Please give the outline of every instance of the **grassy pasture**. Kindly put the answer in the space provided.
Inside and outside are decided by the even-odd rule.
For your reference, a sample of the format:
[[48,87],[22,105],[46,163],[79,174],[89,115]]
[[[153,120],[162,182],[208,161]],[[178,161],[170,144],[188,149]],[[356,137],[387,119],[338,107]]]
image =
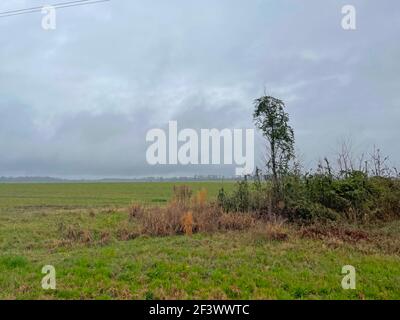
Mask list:
[[[127,206],[136,201],[159,205],[165,203],[171,195],[174,183],[83,183],[79,184],[0,184],[0,299],[116,299],[238,299],[400,299],[400,221],[384,223],[362,230],[369,235],[369,240],[345,241],[339,238],[321,239],[301,236],[301,230],[293,226],[287,226],[288,239],[281,241],[269,241],[260,230],[220,232],[213,234],[197,234],[191,237],[184,236],[154,237],[139,236],[132,239],[121,237],[121,232],[134,227],[135,222],[128,219]],[[41,268],[47,264],[54,265],[57,273],[57,290],[48,291],[41,289]],[[343,290],[341,286],[341,267],[350,264],[357,269],[357,290]],[[211,198],[215,197],[222,182],[197,182],[189,184],[195,190],[207,188]],[[86,240],[71,238],[65,230],[66,226],[73,230],[83,230],[91,233]],[[225,188],[231,188],[233,183],[224,183]]]
[[60,208],[68,209],[79,208],[94,208],[118,206],[116,207],[127,206],[133,202],[143,202],[149,204],[161,204],[166,202],[171,197],[174,184],[175,185],[189,184],[194,192],[205,187],[208,191],[210,197],[215,197],[219,189],[223,186],[229,190],[233,185],[233,182],[211,182],[193,182],[189,183],[175,182],[149,182],[127,183],[46,183],[24,184],[20,183],[10,184],[0,184],[0,210],[7,209],[25,209],[51,208],[55,209]]

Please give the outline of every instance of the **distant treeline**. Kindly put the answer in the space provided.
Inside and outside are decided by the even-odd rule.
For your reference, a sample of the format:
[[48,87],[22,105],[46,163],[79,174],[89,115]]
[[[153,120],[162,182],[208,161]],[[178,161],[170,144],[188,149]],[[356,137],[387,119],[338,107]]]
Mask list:
[[122,179],[118,178],[96,179],[68,179],[49,177],[0,177],[0,183],[72,183],[76,182],[85,183],[85,182],[90,183],[125,182],[177,182],[184,181],[182,182],[199,181],[209,181],[236,180],[238,177],[228,176],[206,175],[208,176],[178,177],[152,177],[134,178]]

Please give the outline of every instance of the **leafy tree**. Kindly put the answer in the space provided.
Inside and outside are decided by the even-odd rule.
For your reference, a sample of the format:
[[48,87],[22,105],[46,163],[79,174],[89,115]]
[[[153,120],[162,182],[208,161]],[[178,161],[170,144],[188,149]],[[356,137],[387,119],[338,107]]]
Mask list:
[[283,101],[270,96],[263,96],[255,100],[255,109],[253,117],[256,127],[261,130],[263,135],[268,141],[269,152],[267,162],[267,166],[272,172],[274,184],[277,187],[280,177],[288,172],[290,162],[294,157],[294,131],[289,125],[289,115],[284,111],[285,105]]

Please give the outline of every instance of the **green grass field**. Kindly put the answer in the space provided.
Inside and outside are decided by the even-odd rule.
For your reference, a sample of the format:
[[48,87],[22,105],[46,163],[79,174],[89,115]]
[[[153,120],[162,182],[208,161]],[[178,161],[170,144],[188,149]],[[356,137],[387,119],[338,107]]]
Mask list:
[[[152,204],[161,204],[166,202],[172,195],[173,186],[185,184],[180,182],[154,182],[144,182],[142,183],[62,183],[48,184],[44,183],[40,184],[0,184],[0,210],[9,208],[27,210],[25,209],[50,208],[54,209],[61,208],[66,209],[81,208],[116,207],[127,206],[133,202],[142,202]],[[211,197],[215,197],[219,189],[223,186],[229,190],[233,186],[233,182],[191,182],[190,185],[194,192],[206,187]]]
[[[400,247],[399,242],[400,222],[396,221],[366,228],[372,240],[348,242],[337,239],[317,239],[302,237],[297,227],[288,226],[289,238],[284,241],[270,241],[262,233],[253,230],[188,236],[154,237],[140,236],[133,239],[120,238],[121,231],[134,227],[128,217],[127,206],[133,202],[161,205],[171,198],[173,183],[120,183],[72,184],[0,184],[0,298],[5,299],[223,299],[400,299]],[[341,286],[342,275],[341,270],[343,265],[353,265],[357,271],[357,290],[343,290]],[[43,290],[41,286],[43,265],[54,265],[57,275],[57,290]],[[220,186],[231,189],[233,183],[209,182],[196,182],[189,185],[195,190],[207,187],[211,199],[215,197]],[[65,226],[78,230],[87,230],[91,235],[88,241],[72,241],[65,238]]]

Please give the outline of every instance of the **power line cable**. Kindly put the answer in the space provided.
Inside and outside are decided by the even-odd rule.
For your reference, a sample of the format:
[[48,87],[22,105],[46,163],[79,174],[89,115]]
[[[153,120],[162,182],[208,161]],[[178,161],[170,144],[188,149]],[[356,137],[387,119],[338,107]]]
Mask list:
[[0,18],[19,15],[33,13],[37,12],[41,12],[42,9],[48,6],[53,7],[56,9],[63,8],[79,6],[94,4],[112,1],[110,0],[80,0],[78,1],[73,1],[44,6],[28,8],[26,9],[13,10],[0,13]]
[[[29,8],[14,10],[0,12],[0,15],[5,14],[10,14],[24,11],[37,10],[41,9],[41,8],[45,7],[43,4],[42,6],[38,6]],[[64,2],[51,5],[54,7],[62,5],[66,5],[70,4],[86,2],[90,1],[92,0],[76,0],[74,1]]]

